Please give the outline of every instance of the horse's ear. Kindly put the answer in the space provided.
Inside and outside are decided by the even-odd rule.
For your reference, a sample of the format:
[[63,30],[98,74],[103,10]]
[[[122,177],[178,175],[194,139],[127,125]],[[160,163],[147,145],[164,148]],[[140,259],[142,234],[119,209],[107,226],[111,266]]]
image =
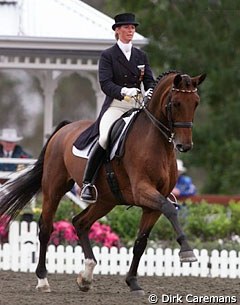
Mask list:
[[178,88],[179,85],[182,80],[182,78],[181,74],[177,74],[174,79],[173,84],[174,82],[174,87],[177,88]]
[[194,87],[196,87],[202,83],[205,79],[207,75],[205,72],[204,74],[202,74],[193,78],[192,79],[192,83]]

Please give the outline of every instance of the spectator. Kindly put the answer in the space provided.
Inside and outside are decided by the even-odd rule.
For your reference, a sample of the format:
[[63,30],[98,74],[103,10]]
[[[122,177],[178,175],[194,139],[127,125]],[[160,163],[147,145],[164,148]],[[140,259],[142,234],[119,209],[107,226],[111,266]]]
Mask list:
[[188,197],[194,195],[196,192],[196,186],[192,183],[192,179],[188,176],[184,174],[186,171],[186,169],[183,164],[183,161],[178,159],[177,161],[178,173],[178,179],[176,185],[173,190],[172,192],[175,197],[179,199]]
[[[23,139],[17,135],[17,133],[16,129],[13,129],[7,128],[2,130],[2,134],[0,136],[0,157],[7,158],[31,158],[30,154],[24,151],[22,147],[16,143]],[[0,171],[9,171],[13,172],[18,170],[18,164],[6,163],[0,163]]]

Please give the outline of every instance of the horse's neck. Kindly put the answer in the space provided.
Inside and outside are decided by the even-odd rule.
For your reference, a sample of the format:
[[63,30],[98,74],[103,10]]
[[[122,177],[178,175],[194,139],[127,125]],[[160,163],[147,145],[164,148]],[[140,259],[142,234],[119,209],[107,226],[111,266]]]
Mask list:
[[[135,130],[134,132],[133,130],[133,136],[135,144],[136,146],[136,142],[137,138],[139,139],[138,150],[142,150],[146,153],[154,151],[158,152],[159,151],[166,153],[170,156],[173,152],[175,155],[173,144],[168,142],[161,132],[146,115],[142,112],[143,113],[140,113],[137,119],[134,124]],[[136,137],[136,133],[138,135],[142,135],[142,137]]]
[[153,115],[159,119],[164,120],[166,120],[166,118],[164,114],[164,111],[166,103],[166,99],[168,99],[168,96],[171,89],[172,88],[173,76],[169,76],[167,77],[166,77],[162,80],[160,82],[157,86],[155,90],[155,92],[149,104],[148,108],[149,110],[152,114]]
[[166,138],[160,130],[157,122],[161,122],[163,124],[168,128],[168,120],[166,116],[166,112],[165,108],[172,86],[174,75],[169,75],[163,79],[158,85],[151,100],[150,101],[147,108],[151,114],[156,119],[155,124],[146,114],[142,113],[139,117],[139,127],[144,126],[145,141],[147,141],[155,149],[159,149],[160,146],[162,150],[167,151],[167,154],[172,154],[174,149],[173,144],[168,142]]
[[[162,88],[157,91],[153,96],[147,107],[152,116],[156,119],[153,120],[156,120],[156,125],[157,123],[157,121],[164,125],[164,126],[168,127],[168,119],[166,113],[166,106],[169,93],[171,87],[169,85],[168,87]],[[153,125],[152,121],[151,124]],[[155,127],[156,129],[158,128],[156,127]]]

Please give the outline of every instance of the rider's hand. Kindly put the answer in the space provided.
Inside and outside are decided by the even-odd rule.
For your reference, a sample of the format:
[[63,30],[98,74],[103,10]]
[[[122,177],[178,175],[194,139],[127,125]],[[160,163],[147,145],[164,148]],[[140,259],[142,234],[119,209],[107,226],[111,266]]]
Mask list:
[[153,92],[153,88],[150,88],[145,92],[144,97],[147,97],[147,99],[151,99]]
[[121,95],[123,96],[127,96],[132,97],[138,95],[140,92],[141,91],[137,88],[131,88],[123,87],[121,90]]

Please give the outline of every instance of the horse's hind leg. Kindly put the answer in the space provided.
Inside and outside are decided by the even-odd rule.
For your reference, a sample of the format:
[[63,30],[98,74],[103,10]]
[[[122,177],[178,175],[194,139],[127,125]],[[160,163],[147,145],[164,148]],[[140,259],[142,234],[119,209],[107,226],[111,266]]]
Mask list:
[[113,205],[102,204],[102,205],[95,204],[89,206],[83,211],[79,214],[73,218],[72,222],[76,230],[84,253],[85,259],[85,269],[78,274],[77,281],[80,290],[85,292],[89,290],[91,287],[93,276],[94,267],[96,266],[97,262],[93,253],[91,245],[88,237],[89,231],[93,223],[97,220],[105,215],[113,209]]
[[46,256],[47,248],[50,237],[53,230],[53,218],[59,202],[60,201],[55,199],[54,201],[46,195],[44,195],[43,198],[43,207],[41,216],[39,222],[39,236],[40,246],[39,259],[36,271],[36,274],[38,279],[38,283],[36,287],[37,290],[43,292],[51,292],[50,287],[47,278],[46,260]]
[[131,265],[128,273],[126,278],[126,282],[129,287],[130,287],[130,291],[139,296],[144,295],[144,291],[139,285],[137,281],[137,271],[142,254],[143,254],[146,247],[148,238],[151,231],[154,225],[158,219],[161,214],[160,212],[147,209],[144,209],[143,212],[141,220],[137,239],[136,239],[133,250],[133,257]]
[[48,225],[45,224],[45,220],[44,222],[43,219],[42,214],[39,220],[39,230],[40,228],[39,234],[40,248],[39,255],[39,259],[36,271],[36,273],[38,281],[36,288],[38,291],[45,292],[51,292],[50,287],[47,279],[46,258],[47,247],[49,239],[53,229],[52,222],[51,220],[48,224]]
[[61,198],[65,193],[68,188],[66,184],[62,182],[60,183],[59,179],[55,179],[55,181],[51,179],[51,184],[49,179],[46,184],[47,185],[43,185],[43,198],[42,213],[39,222],[39,234],[40,248],[39,259],[36,271],[36,274],[38,279],[38,283],[36,287],[37,290],[43,292],[51,292],[50,287],[47,279],[46,256],[47,248],[50,237],[53,230],[53,219],[59,203]]

